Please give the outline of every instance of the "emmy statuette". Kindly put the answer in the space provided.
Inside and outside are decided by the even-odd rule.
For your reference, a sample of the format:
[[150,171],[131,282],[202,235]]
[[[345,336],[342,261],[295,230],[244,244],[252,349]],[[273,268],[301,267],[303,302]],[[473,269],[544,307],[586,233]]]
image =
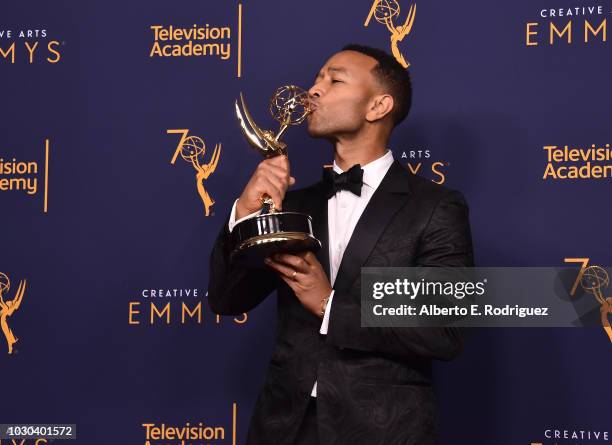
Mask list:
[[[232,252],[230,261],[248,267],[264,267],[263,259],[278,252],[293,253],[309,250],[315,251],[321,248],[321,243],[313,234],[311,216],[296,212],[280,212],[276,210],[273,200],[265,193],[260,198],[262,205],[261,214],[243,221],[235,226],[231,234]],[[243,134],[251,146],[266,158],[287,154],[287,145],[279,139],[291,125],[297,125],[303,122],[311,111],[306,90],[291,85],[277,88],[270,101],[270,114],[280,125],[278,132],[263,130],[255,123],[247,107],[242,93],[240,93],[240,101],[235,103],[236,114]]]

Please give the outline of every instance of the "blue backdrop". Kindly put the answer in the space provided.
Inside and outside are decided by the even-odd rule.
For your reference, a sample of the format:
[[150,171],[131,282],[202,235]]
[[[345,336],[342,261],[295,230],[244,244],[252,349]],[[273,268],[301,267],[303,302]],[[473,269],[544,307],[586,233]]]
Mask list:
[[[195,0],[132,2],[109,0],[84,2],[5,1],[0,21],[0,159],[0,282],[5,302],[14,298],[23,279],[27,284],[19,307],[5,320],[16,340],[9,355],[9,335],[0,334],[0,423],[76,423],[78,444],[162,444],[149,434],[152,427],[198,425],[216,435],[186,443],[243,443],[254,401],[261,387],[274,336],[274,295],[247,316],[217,318],[206,306],[209,251],[230,210],[260,158],[243,140],[234,114],[234,101],[242,90],[258,123],[275,128],[267,110],[268,98],[278,86],[290,83],[308,87],[327,58],[347,43],[363,43],[391,51],[392,30],[403,24],[413,2],[398,0],[399,14],[384,22],[385,1],[377,5],[366,27],[373,0],[299,2]],[[477,266],[563,266],[566,258],[589,258],[589,264],[610,265],[610,144],[611,62],[607,30],[612,9],[607,3],[557,2],[522,0],[503,5],[479,0],[468,2],[419,2],[412,28],[396,48],[409,63],[415,96],[408,120],[396,129],[389,147],[411,170],[463,192],[469,202]],[[602,328],[569,329],[487,329],[473,332],[463,354],[452,363],[435,365],[442,442],[446,444],[593,443],[586,440],[552,440],[550,430],[610,430],[612,345]],[[322,165],[333,161],[332,147],[324,141],[311,140],[301,126],[287,132],[292,172],[301,188],[319,179]],[[184,137],[199,137],[207,144],[201,162],[209,162],[216,143],[222,145],[217,169],[202,184],[214,202],[208,217],[196,184],[196,169],[180,155],[171,162]],[[547,159],[552,146],[586,151],[593,145],[608,154],[608,159]],[[589,163],[589,178],[544,177],[549,167],[562,176]],[[186,36],[194,25],[210,38],[202,40]],[[594,298],[577,290],[575,298]]]

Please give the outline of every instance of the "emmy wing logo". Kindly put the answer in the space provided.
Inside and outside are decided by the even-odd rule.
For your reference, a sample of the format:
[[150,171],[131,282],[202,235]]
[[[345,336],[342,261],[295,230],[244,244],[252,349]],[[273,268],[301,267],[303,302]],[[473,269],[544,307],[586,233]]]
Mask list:
[[18,341],[8,324],[8,318],[12,316],[15,311],[20,307],[26,287],[26,280],[21,281],[15,296],[12,300],[5,300],[5,295],[7,295],[10,290],[10,278],[5,274],[0,271],[0,327],[6,339],[8,348],[8,354],[12,354],[13,350],[13,345]]
[[609,276],[606,270],[599,266],[588,266],[590,258],[565,258],[565,263],[581,263],[581,268],[570,292],[573,297],[579,284],[585,292],[592,294],[601,305],[600,309],[602,326],[612,343],[612,329],[609,318],[612,313],[612,297],[604,297],[603,290],[607,288],[609,284]]
[[400,42],[411,32],[416,14],[416,4],[412,4],[409,9],[406,19],[403,25],[396,25],[395,21],[400,15],[400,4],[395,0],[374,0],[367,18],[363,27],[368,27],[370,21],[373,16],[377,22],[386,26],[390,34],[390,38],[391,50],[394,57],[404,68],[408,68],[410,63],[405,60],[398,47],[398,43]]
[[205,216],[210,216],[211,212],[211,208],[215,202],[210,196],[204,186],[205,182],[216,169],[219,159],[221,151],[221,143],[216,144],[209,163],[204,163],[205,152],[206,150],[204,139],[196,136],[188,136],[189,129],[168,129],[167,134],[182,134],[181,138],[171,160],[171,164],[174,165],[179,154],[183,160],[192,166],[196,173],[196,188],[204,206]]

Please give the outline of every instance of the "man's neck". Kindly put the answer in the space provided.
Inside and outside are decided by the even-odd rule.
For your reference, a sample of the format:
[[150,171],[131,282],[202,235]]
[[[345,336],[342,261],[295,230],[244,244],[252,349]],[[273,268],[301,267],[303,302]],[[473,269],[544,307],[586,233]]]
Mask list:
[[351,142],[343,141],[335,141],[334,156],[335,162],[344,172],[356,164],[363,166],[383,156],[387,150],[386,145],[380,141],[370,142],[363,140],[360,141],[356,140]]

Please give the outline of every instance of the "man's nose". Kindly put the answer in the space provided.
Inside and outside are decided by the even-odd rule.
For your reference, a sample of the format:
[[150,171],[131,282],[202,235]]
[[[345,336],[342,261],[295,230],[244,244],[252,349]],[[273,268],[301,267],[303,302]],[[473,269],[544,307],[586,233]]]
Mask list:
[[308,91],[308,93],[309,99],[318,98],[321,96],[321,91],[320,87],[316,84],[314,84]]

